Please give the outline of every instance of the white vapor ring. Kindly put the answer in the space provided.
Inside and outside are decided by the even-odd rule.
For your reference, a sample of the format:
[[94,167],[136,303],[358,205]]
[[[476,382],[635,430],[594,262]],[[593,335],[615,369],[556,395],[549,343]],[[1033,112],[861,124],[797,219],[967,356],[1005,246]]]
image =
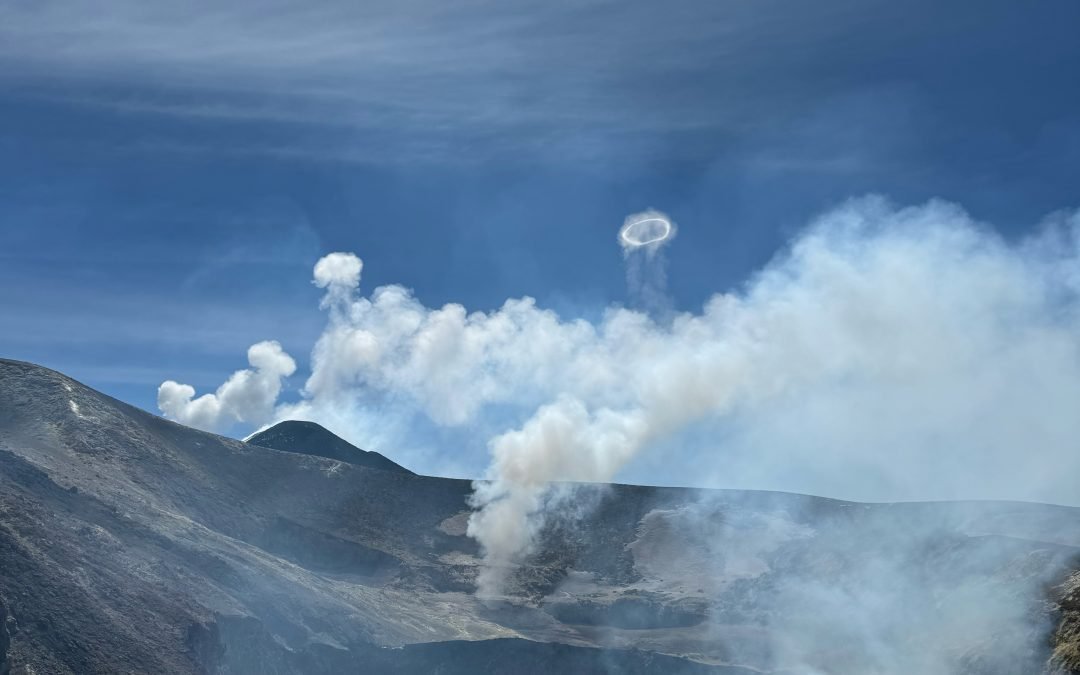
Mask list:
[[[620,232],[620,236],[623,242],[631,246],[638,247],[661,242],[667,239],[672,234],[672,226],[670,222],[664,218],[654,217],[650,217],[641,220],[635,221],[624,226]],[[658,222],[663,224],[664,229],[663,233],[650,239],[643,241],[630,236],[631,230],[637,226],[651,222]]]

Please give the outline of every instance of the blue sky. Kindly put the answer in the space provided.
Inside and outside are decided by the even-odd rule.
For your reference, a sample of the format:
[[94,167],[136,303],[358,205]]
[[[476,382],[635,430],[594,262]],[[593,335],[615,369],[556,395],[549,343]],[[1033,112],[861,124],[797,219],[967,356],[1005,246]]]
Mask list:
[[668,289],[677,308],[694,311],[714,292],[738,287],[812,217],[850,197],[875,191],[905,204],[943,196],[1012,237],[1022,236],[1050,211],[1080,206],[1080,39],[1080,4],[1070,0],[1027,3],[847,2],[582,2],[578,3],[432,2],[166,3],[111,0],[89,13],[58,2],[6,3],[0,17],[0,355],[42,363],[150,411],[161,380],[178,377],[203,392],[241,366],[248,345],[276,338],[301,364],[288,386],[297,390],[308,371],[307,355],[325,323],[310,268],[323,254],[344,249],[364,257],[364,287],[401,282],[429,307],[455,300],[472,309],[494,309],[507,298],[529,295],[566,316],[593,316],[605,306],[628,302],[623,262],[613,237],[627,214],[653,207],[672,215],[681,229],[669,251]]

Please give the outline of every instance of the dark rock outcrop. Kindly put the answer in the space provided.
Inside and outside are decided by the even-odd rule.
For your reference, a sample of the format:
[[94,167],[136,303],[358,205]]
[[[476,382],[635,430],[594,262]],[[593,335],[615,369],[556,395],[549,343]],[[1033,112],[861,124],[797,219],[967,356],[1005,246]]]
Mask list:
[[1060,621],[1054,636],[1054,648],[1051,673],[1080,673],[1080,571],[1070,576],[1060,589],[1057,607],[1060,613]]

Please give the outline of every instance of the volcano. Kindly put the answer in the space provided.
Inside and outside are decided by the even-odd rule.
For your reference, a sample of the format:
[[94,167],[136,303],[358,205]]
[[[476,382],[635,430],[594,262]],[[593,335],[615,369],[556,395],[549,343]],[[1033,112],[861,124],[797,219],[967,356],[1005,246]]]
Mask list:
[[1080,508],[1005,502],[863,504],[785,493],[614,485],[571,485],[577,512],[549,518],[535,550],[512,569],[503,597],[479,600],[473,593],[482,553],[466,533],[471,482],[415,474],[382,455],[357,448],[312,422],[283,422],[242,442],[185,427],[117,401],[59,373],[28,363],[0,359],[0,673],[539,673],[799,673],[1080,673]]

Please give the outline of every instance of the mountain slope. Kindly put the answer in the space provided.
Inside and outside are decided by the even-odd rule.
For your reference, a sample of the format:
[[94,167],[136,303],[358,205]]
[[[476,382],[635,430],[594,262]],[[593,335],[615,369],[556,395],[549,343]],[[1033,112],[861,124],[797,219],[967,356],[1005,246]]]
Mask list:
[[116,401],[55,372],[31,364],[0,360],[0,673],[134,672],[331,673],[348,671],[474,673],[518,672],[675,673],[1038,673],[1048,659],[1056,625],[1059,654],[1068,658],[1075,622],[1055,604],[1073,567],[1080,538],[1080,510],[1032,504],[986,503],[868,505],[777,493],[613,486],[577,486],[578,518],[552,518],[537,551],[515,568],[504,599],[483,603],[470,594],[481,561],[474,541],[464,536],[470,482],[432,478],[253,445],[185,428]]
[[361,450],[317,424],[304,421],[283,421],[269,428],[252,435],[246,439],[246,443],[273,449],[317,456],[371,468],[412,474],[413,473],[376,452]]

